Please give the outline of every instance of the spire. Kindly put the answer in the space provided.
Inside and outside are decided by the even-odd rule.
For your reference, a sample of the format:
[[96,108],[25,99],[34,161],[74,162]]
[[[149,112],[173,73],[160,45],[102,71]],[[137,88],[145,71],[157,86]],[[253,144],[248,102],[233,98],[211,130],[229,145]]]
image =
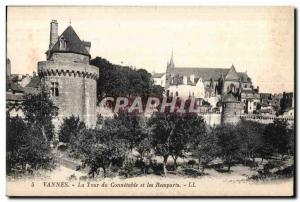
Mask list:
[[172,50],[170,62],[170,64],[173,68],[175,65],[174,66],[173,56],[173,50]]

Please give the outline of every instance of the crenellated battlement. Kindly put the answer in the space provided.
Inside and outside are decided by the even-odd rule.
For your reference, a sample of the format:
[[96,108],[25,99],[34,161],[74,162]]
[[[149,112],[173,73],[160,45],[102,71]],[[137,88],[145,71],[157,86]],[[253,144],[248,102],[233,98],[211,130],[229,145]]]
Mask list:
[[43,62],[38,62],[38,73],[41,77],[48,76],[64,76],[75,77],[79,77],[97,80],[99,76],[99,71],[97,67],[86,64],[78,63],[71,64],[69,63],[60,63],[49,61],[41,61]]
[[278,119],[276,120],[290,121],[294,121],[294,117],[292,116],[274,116],[276,115],[268,116],[264,115],[248,114],[250,115],[246,114],[248,115],[243,115],[239,116],[243,119],[250,120],[268,120],[272,121]]
[[249,114],[245,115],[241,115],[240,118],[243,120],[252,121],[264,124],[269,124],[274,122],[274,120],[277,120],[286,121],[291,125],[295,124],[294,123],[294,117],[292,116],[283,116],[267,115]]

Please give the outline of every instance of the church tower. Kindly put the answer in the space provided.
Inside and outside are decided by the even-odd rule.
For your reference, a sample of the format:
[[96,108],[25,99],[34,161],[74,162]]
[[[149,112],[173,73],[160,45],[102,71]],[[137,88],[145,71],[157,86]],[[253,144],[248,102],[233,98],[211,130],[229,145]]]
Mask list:
[[50,24],[50,42],[48,51],[46,52],[47,60],[38,62],[38,73],[43,83],[49,91],[51,98],[58,109],[58,116],[54,122],[56,128],[62,123],[63,119],[73,115],[78,117],[85,122],[88,127],[94,127],[96,123],[96,82],[99,76],[99,69],[96,67],[89,64],[91,58],[89,51],[90,43],[88,42],[81,41],[72,26],[68,26],[62,34],[58,37],[58,24],[56,20],[53,20]]
[[173,59],[173,50],[172,52],[170,62],[167,63],[166,76],[166,86],[165,84],[166,89],[169,88],[169,87],[172,82],[172,77],[174,76],[173,73],[175,66]]

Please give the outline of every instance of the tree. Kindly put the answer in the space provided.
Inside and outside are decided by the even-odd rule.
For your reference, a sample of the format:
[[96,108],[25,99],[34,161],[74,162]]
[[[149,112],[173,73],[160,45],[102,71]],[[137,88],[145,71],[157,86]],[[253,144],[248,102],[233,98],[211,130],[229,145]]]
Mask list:
[[28,124],[22,119],[18,117],[12,117],[7,116],[7,121],[6,125],[7,133],[7,150],[6,154],[7,158],[7,174],[18,172],[24,173],[28,168],[33,169],[37,169],[42,168],[47,169],[51,169],[54,164],[52,155],[50,149],[49,143],[44,140],[41,135],[41,132],[39,128],[32,127]]
[[63,122],[60,127],[59,134],[59,141],[62,142],[66,143],[70,143],[72,142],[71,140],[75,138],[77,138],[77,134],[78,134],[83,130],[86,128],[85,123],[79,119],[79,117],[72,116],[70,117],[64,118]]
[[178,157],[184,157],[184,154],[188,147],[189,139],[195,132],[197,133],[199,125],[198,124],[202,119],[201,117],[185,115],[183,114],[178,115],[174,114],[155,114],[149,119],[148,124],[152,131],[152,144],[154,148],[156,154],[163,157],[164,173],[166,176],[167,172],[166,166],[169,155],[173,157],[175,170],[177,166],[177,161]]
[[57,114],[57,107],[54,106],[53,102],[49,99],[49,95],[46,91],[43,85],[39,93],[35,94],[31,94],[27,95],[23,103],[24,108],[25,120],[29,123],[32,128],[39,128],[45,141],[47,142],[53,138],[54,134],[54,125],[52,124],[52,120]]
[[228,167],[227,171],[230,172],[230,167],[231,169],[232,162],[235,158],[239,156],[240,146],[240,140],[238,131],[235,127],[235,126],[228,124],[229,125],[225,125],[217,127],[215,131],[218,141],[217,139],[217,144],[220,148],[220,156],[221,156],[225,159],[225,163],[227,163]]
[[131,150],[139,145],[141,141],[145,139],[148,135],[144,118],[140,116],[134,115],[130,115],[126,113],[119,113],[117,117],[114,117],[118,120],[119,120],[122,127],[120,132],[122,135],[123,136],[119,138],[126,139],[124,140],[128,141],[129,147]]
[[275,119],[273,123],[267,125],[263,133],[264,146],[270,149],[270,152],[277,155],[281,154],[282,156],[288,152],[289,142],[289,137],[287,123],[286,121]]
[[249,121],[242,120],[237,126],[238,134],[239,132],[239,137],[242,139],[241,144],[241,152],[244,156],[245,160],[247,159],[245,158],[252,158],[253,163],[255,163],[255,157],[260,156],[258,155],[263,155],[262,151],[264,146],[262,136],[264,129],[265,126],[262,124],[257,122]]
[[214,132],[206,132],[204,127],[204,130],[200,133],[198,134],[196,138],[191,138],[192,144],[192,148],[193,154],[197,156],[199,164],[198,167],[199,171],[201,168],[201,172],[204,173],[204,171],[208,164],[210,162],[217,156],[218,152],[217,142],[217,138]]
[[11,118],[10,119],[9,114],[6,119],[7,143],[6,141],[7,149],[6,147],[7,167],[7,173],[11,173],[14,170],[18,170],[18,166],[21,171],[25,171],[26,159],[25,161],[26,154],[24,151],[26,147],[27,143],[26,136],[27,138],[27,126],[25,122],[20,118],[19,117]]
[[11,118],[7,115],[7,138],[8,148],[7,152],[8,172],[15,170],[23,172],[26,170],[26,166],[28,166],[32,169],[47,168],[51,168],[53,164],[53,158],[52,158],[49,140],[53,139],[54,131],[54,127],[51,120],[56,116],[57,109],[49,98],[49,97],[42,85],[41,91],[36,94],[30,94],[26,96],[23,103],[24,109],[25,119],[23,120],[17,117],[15,118]]
[[295,129],[294,122],[288,129],[288,140],[289,138],[288,153],[290,154],[294,154],[295,150]]
[[112,165],[117,164],[118,166],[122,166],[122,164],[126,157],[128,148],[122,139],[120,139],[111,131],[107,130],[107,128],[102,128],[101,130],[97,130],[87,129],[82,131],[78,137],[76,144],[75,151],[81,159],[83,164],[83,168],[88,165],[90,169],[88,174],[93,177],[97,174],[99,174],[99,170],[101,167],[105,178],[108,170],[109,171]]
[[97,58],[91,60],[91,64],[98,67],[100,76],[97,82],[97,93],[100,100],[106,96],[113,97],[123,96],[124,97],[141,96],[143,100],[150,96],[161,96],[164,90],[162,87],[155,85],[150,73],[143,69],[136,70],[130,67],[125,66],[115,65],[111,63],[105,59],[99,57],[95,57]]

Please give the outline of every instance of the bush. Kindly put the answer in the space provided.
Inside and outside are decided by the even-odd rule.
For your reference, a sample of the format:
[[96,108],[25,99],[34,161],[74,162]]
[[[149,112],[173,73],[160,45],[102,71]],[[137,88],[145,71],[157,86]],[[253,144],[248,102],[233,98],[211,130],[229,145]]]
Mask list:
[[190,168],[186,168],[182,170],[183,174],[188,176],[195,177],[202,176],[203,174],[203,173],[196,169]]
[[123,166],[123,167],[119,173],[120,176],[129,177],[137,176],[143,174],[141,170],[142,169],[140,169],[136,167],[135,166],[136,162],[132,159],[130,159],[126,161],[125,162]]
[[155,161],[154,161],[151,166],[151,170],[152,169],[154,174],[159,175],[164,175],[164,171],[163,167],[164,167],[163,163],[158,163]]
[[176,169],[174,163],[167,163],[166,166],[167,170],[170,171],[175,171]]
[[86,128],[85,123],[80,120],[79,117],[76,117],[72,116],[68,118],[66,118],[64,119],[59,131],[59,140],[60,142],[69,143],[71,142],[73,138],[77,138],[78,134],[83,130]]
[[7,151],[6,155],[7,159],[7,175],[11,174],[24,173],[28,170],[32,174],[32,170],[41,169],[52,169],[54,166],[54,161],[51,152],[49,143],[43,138],[41,130],[26,123],[22,119],[17,117],[13,118],[7,117]]
[[194,160],[190,160],[186,163],[190,166],[193,167],[196,165],[196,161]]

